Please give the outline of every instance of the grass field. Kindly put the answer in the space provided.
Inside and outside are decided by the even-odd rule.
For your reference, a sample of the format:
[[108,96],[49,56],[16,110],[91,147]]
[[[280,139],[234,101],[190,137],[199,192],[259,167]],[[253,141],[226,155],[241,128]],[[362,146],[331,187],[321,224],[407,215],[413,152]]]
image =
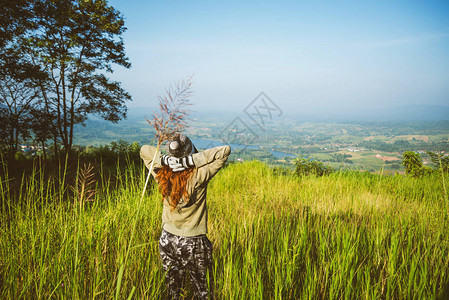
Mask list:
[[[259,161],[240,164],[232,164],[221,171],[210,183],[208,195],[209,213],[209,237],[214,245],[214,271],[217,299],[434,299],[442,295],[449,285],[449,208],[441,176],[416,179],[398,175],[388,176],[354,172],[335,173],[324,177],[297,177],[289,175],[275,175],[272,169]],[[58,189],[60,178],[48,179],[38,170],[30,177],[24,177],[18,198],[9,198],[10,180],[5,176],[1,178],[0,273],[0,298],[5,299],[45,299],[52,298],[83,299],[126,298],[131,295],[134,299],[164,299],[164,275],[159,265],[158,240],[160,233],[161,199],[154,187],[149,190],[140,206],[139,199],[145,176],[143,168],[129,166],[116,178],[98,177],[96,193],[90,197],[82,191],[82,183],[67,190]]]

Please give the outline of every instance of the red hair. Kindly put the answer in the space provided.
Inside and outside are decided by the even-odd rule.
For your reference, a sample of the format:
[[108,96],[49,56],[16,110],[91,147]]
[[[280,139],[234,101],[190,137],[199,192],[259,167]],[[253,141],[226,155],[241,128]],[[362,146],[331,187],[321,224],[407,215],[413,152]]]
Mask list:
[[167,199],[172,210],[174,210],[182,197],[187,203],[190,199],[190,196],[186,188],[187,181],[188,181],[192,174],[194,169],[190,168],[179,172],[174,172],[167,166],[163,166],[157,173],[156,178],[159,186],[159,190],[163,197],[163,199]]

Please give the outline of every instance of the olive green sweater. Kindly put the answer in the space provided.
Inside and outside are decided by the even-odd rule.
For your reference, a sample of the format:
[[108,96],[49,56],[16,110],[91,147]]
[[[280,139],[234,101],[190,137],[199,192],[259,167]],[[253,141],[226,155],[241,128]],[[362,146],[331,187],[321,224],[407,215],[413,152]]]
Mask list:
[[[163,200],[162,225],[163,229],[173,234],[180,236],[194,236],[207,233],[207,205],[206,201],[207,187],[209,181],[221,168],[229,157],[231,150],[229,146],[220,146],[203,151],[192,155],[195,166],[193,173],[186,185],[186,188],[190,197],[189,202],[182,198],[174,210],[172,210],[167,199]],[[141,147],[140,155],[148,169],[149,169],[157,148],[147,145]],[[157,171],[162,167],[161,160],[162,153],[159,151],[156,155],[152,174],[155,179]]]

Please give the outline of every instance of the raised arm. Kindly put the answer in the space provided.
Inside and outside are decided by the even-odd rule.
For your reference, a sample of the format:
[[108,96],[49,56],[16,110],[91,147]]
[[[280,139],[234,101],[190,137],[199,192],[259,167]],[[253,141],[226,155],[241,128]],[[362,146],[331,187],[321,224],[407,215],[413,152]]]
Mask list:
[[153,177],[156,177],[156,174],[159,169],[162,168],[162,164],[161,159],[162,155],[160,151],[156,152],[156,147],[151,146],[147,145],[143,145],[145,146],[142,146],[140,152],[140,156],[144,162],[145,166],[149,169],[152,161],[154,157],[154,161],[153,169],[152,173]]
[[230,146],[221,146],[212,148],[192,155],[193,160],[194,164],[197,169],[197,173],[195,177],[196,182],[196,186],[200,185],[209,180],[221,169],[227,160],[231,152]]

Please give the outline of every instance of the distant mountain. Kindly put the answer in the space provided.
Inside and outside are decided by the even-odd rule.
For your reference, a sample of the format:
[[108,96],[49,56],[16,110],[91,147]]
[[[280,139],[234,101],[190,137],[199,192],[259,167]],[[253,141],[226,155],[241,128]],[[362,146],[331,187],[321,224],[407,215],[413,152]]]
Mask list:
[[375,121],[377,120],[382,121],[432,121],[449,120],[449,106],[437,105],[409,105],[407,106],[400,106],[387,109],[388,108],[384,108],[368,113],[365,118]]
[[[423,104],[421,105],[408,105],[385,108],[349,111],[342,110],[326,111],[321,112],[316,110],[311,112],[303,111],[296,113],[291,112],[295,110],[285,112],[284,116],[292,119],[316,122],[334,122],[357,121],[405,122],[422,121],[432,121],[449,120],[449,105],[429,105]],[[128,111],[127,121],[121,121],[121,123],[138,122],[145,122],[146,118],[151,119],[154,109],[149,107],[130,107]],[[238,116],[244,115],[244,113],[232,112],[206,111],[193,111],[190,116],[191,119],[201,119],[206,120],[212,117],[218,117],[224,119],[232,119]]]
[[[202,119],[214,117],[218,117],[226,119],[232,119],[239,115],[240,112],[233,112],[225,111],[227,112],[215,111],[196,111],[193,106],[189,115],[189,119]],[[127,121],[145,121],[145,119],[151,119],[155,111],[158,111],[158,109],[150,107],[129,107],[127,114]]]
[[406,105],[387,108],[369,109],[365,110],[343,111],[333,111],[313,112],[309,113],[305,112],[294,114],[288,113],[290,118],[313,122],[335,122],[358,121],[396,122],[432,121],[449,120],[449,106],[441,105]]

